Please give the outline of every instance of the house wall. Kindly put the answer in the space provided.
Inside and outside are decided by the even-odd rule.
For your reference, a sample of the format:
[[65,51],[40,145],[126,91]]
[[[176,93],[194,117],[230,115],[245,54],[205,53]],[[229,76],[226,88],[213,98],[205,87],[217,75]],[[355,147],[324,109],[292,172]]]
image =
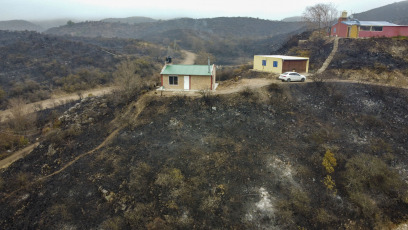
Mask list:
[[295,70],[295,72],[303,73],[307,73],[308,71],[308,66],[309,60],[284,60],[283,63],[282,72],[286,72]]
[[348,26],[340,22],[338,23],[333,26],[332,25],[331,32],[331,36],[346,37],[347,37],[347,28]]
[[211,87],[211,76],[191,76],[191,83],[190,81],[191,86],[191,90],[208,90],[208,89],[212,90]]
[[[162,83],[162,87],[163,86],[165,90],[183,90],[184,88],[184,76],[178,76],[178,85],[170,85],[169,82],[169,75],[162,75],[162,80],[161,78]],[[170,75],[173,76],[175,75]]]
[[[408,36],[408,26],[383,26],[383,31],[361,31],[359,26],[355,25],[353,25],[352,27],[351,25],[350,37],[354,38],[361,37],[359,38],[370,37],[385,37],[404,36]],[[342,23],[338,23],[333,26],[332,27],[331,32],[331,36],[346,37],[347,37],[347,32],[348,26]]]
[[211,87],[214,87],[215,83],[215,77],[213,77],[213,84],[211,84],[211,76],[191,76],[177,75],[178,77],[178,85],[170,85],[169,82],[169,76],[175,76],[173,75],[162,75],[162,86],[163,86],[165,90],[184,90],[184,78],[186,77],[190,78],[189,80],[190,90],[204,90],[211,89]]
[[[254,70],[269,72],[274,73],[282,73],[282,59],[278,58],[269,57],[263,56],[254,56],[254,60],[253,67]],[[274,68],[273,63],[275,60],[277,63],[277,67],[275,67]],[[262,65],[262,61],[264,60],[266,61],[266,65],[264,66]]]
[[383,26],[383,31],[359,31],[359,37],[385,37],[404,36],[408,36],[408,26]]

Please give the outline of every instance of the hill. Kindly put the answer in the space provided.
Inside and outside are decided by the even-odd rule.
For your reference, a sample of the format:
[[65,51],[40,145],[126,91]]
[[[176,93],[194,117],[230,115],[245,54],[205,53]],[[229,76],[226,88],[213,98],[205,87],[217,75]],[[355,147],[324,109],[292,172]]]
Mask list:
[[66,25],[68,21],[79,22],[76,20],[72,20],[68,18],[66,19],[62,19],[44,20],[36,20],[30,21],[33,23],[40,26],[46,30],[55,27]]
[[35,32],[16,32],[0,31],[0,79],[1,89],[7,93],[0,100],[0,107],[4,108],[6,105],[6,100],[15,97],[22,97],[29,102],[34,102],[40,100],[47,99],[53,90],[59,89],[69,92],[73,92],[102,84],[112,83],[112,75],[116,69],[116,65],[128,58],[153,57],[157,58],[151,62],[157,62],[162,52],[161,48],[146,42],[130,39],[79,38],[71,37],[62,38],[57,36],[40,34]]
[[134,229],[216,229],[232,227],[239,229],[295,229],[299,227],[310,229],[342,228],[347,225],[357,229],[387,228],[406,220],[408,213],[406,174],[408,160],[406,155],[408,130],[407,106],[401,106],[408,98],[408,90],[350,83],[307,83],[303,84],[273,84],[261,90],[246,90],[238,94],[219,96],[206,96],[199,98],[142,96],[121,107],[115,105],[116,96],[109,98],[88,98],[69,109],[49,132],[48,137],[32,153],[1,172],[0,226],[4,229],[20,229],[26,226],[41,229],[69,228]]
[[8,21],[0,21],[0,30],[19,31],[24,31],[26,30],[31,31],[35,31],[40,32],[44,31],[44,28],[36,24],[23,20],[10,20]]
[[116,22],[120,23],[135,24],[151,22],[156,22],[157,20],[150,18],[146,17],[142,17],[134,16],[136,17],[118,18],[111,18],[103,19],[100,21],[105,22],[113,23]]
[[373,9],[365,12],[359,13],[353,15],[356,19],[364,21],[387,21],[402,25],[408,25],[408,18],[407,14],[408,10],[408,1],[399,1],[401,2],[396,2],[385,6]]
[[[131,25],[120,23],[94,22],[86,22],[54,28],[46,31],[47,34],[70,35],[89,37],[105,37],[134,38],[157,43],[164,46],[179,47],[197,52],[205,51],[215,56],[218,64],[237,64],[242,63],[241,57],[252,58],[256,51],[260,49],[256,44],[260,44],[264,47],[273,45],[273,37],[304,30],[304,24],[297,22],[291,22],[273,21],[250,18],[239,17],[235,18],[222,18],[196,19],[184,18],[157,22],[136,24]],[[255,44],[249,48],[248,44]]]
[[406,58],[408,54],[408,40],[404,39],[380,38],[374,39],[357,40],[353,39],[341,39],[339,42],[339,48],[332,61],[325,76],[331,78],[354,80],[366,82],[374,82],[384,84],[394,85],[400,87],[406,87],[408,84],[408,59]]
[[96,22],[85,22],[79,23],[69,26],[64,26],[47,30],[46,33],[60,35],[65,35],[69,34],[78,36],[93,37],[101,36],[106,37],[133,38],[146,39],[154,35],[168,31],[177,30],[189,30],[206,33],[214,34],[223,38],[230,36],[241,38],[268,36],[286,33],[301,28],[302,24],[277,21],[273,21],[251,18],[237,17],[239,18],[219,18],[195,19],[185,18],[131,25],[120,23]]
[[294,17],[289,17],[282,19],[282,21],[287,22],[299,22],[303,21],[302,16],[292,16]]

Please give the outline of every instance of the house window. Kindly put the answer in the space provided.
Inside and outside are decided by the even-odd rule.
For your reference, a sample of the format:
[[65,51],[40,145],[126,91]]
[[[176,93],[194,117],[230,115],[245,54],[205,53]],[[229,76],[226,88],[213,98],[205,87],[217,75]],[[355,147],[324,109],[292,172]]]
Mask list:
[[376,31],[380,32],[383,31],[383,27],[381,26],[373,26],[372,29],[372,31]]
[[338,28],[334,28],[334,33],[336,33],[336,29]]
[[262,60],[262,66],[266,66],[266,60]]
[[362,31],[370,31],[371,29],[371,27],[369,26],[361,26],[360,29]]
[[273,61],[273,67],[278,67],[278,62],[277,61]]
[[178,85],[178,76],[169,76],[169,85]]

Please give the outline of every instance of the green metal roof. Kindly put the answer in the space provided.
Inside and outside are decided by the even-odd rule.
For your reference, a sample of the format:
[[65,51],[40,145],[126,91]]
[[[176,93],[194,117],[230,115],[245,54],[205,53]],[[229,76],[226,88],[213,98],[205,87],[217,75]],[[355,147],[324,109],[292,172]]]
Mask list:
[[210,68],[210,72],[208,72],[208,65],[166,65],[163,69],[161,73],[161,74],[166,75],[190,75],[203,76],[207,76],[211,75],[213,66],[211,64]]

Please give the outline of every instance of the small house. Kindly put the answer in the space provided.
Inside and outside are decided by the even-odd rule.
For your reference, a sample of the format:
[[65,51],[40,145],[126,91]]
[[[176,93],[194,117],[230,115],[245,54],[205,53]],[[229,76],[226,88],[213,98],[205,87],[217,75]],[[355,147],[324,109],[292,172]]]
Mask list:
[[212,90],[216,90],[216,84],[215,82],[216,78],[216,69],[215,65],[180,65],[166,64],[163,68],[161,72],[161,90],[180,91],[189,91]]
[[309,63],[309,58],[303,57],[290,56],[278,55],[255,55],[254,58],[253,69],[257,71],[262,71],[280,74],[285,72],[292,71],[303,73],[308,73]]
[[348,38],[356,38],[379,37],[387,37],[404,36],[408,36],[408,26],[394,24],[389,22],[383,21],[360,21],[356,19],[352,19],[347,17],[347,12],[344,11],[336,24],[333,25],[331,29],[330,34],[332,36]]

